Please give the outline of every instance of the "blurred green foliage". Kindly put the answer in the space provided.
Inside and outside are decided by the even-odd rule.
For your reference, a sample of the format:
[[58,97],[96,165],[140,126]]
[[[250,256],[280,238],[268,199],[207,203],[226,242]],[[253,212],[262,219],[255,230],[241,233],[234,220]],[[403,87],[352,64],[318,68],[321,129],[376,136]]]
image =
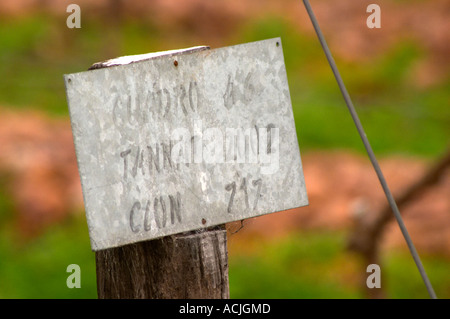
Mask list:
[[[283,298],[287,299],[306,298],[363,298],[359,283],[366,274],[355,256],[345,251],[345,232],[305,232],[270,241],[262,240],[252,253],[230,252],[229,263],[230,298]],[[95,255],[90,249],[86,223],[82,214],[48,230],[36,240],[30,243],[16,238],[8,224],[2,223],[0,230],[0,298],[96,298]],[[391,251],[383,257],[382,276],[382,284],[386,291],[388,298],[427,298],[427,293],[419,274],[410,255],[402,251]],[[449,260],[443,257],[424,255],[422,259],[438,296],[442,298],[450,298],[450,278],[448,274]],[[81,269],[81,288],[67,289],[66,280],[69,275],[66,271],[68,264],[78,264]],[[238,240],[238,233],[231,236],[229,241]]]
[[[360,288],[361,281],[366,279],[368,275],[357,256],[345,251],[346,237],[345,232],[303,232],[280,239],[268,242],[262,241],[258,250],[250,255],[242,254],[230,257],[230,293],[232,298],[283,298],[287,299],[308,298],[364,298]],[[416,298],[429,298],[426,289],[411,256],[406,251],[392,251],[382,256],[383,261],[381,269],[382,274],[382,286],[386,294],[386,298],[399,298],[403,299]],[[431,281],[437,294],[441,298],[450,298],[450,279],[448,275],[449,259],[430,255],[424,255],[422,259]]]
[[[81,29],[73,30],[63,27],[65,20],[39,15],[11,21],[1,20],[0,25],[0,104],[15,108],[30,108],[39,109],[53,115],[68,116],[64,85],[61,75],[86,70],[92,63],[119,56],[171,49],[200,44],[191,38],[163,33],[148,22],[139,23],[126,19],[121,27],[92,20],[85,20]],[[401,153],[410,155],[435,156],[443,152],[449,141],[450,111],[449,104],[450,80],[425,90],[417,89],[408,81],[410,68],[416,60],[426,54],[416,42],[401,42],[389,51],[368,62],[352,63],[337,60],[338,66],[372,144],[377,154]],[[300,146],[302,150],[329,148],[343,148],[364,152],[363,148],[317,39],[300,33],[294,26],[279,18],[262,18],[250,22],[229,39],[223,39],[224,46],[281,36]]]
[[[68,298],[96,298],[95,254],[90,250],[89,236],[85,219],[81,213],[76,218],[70,219],[61,224],[48,229],[44,234],[33,240],[25,240],[19,237],[10,223],[2,221],[0,228],[0,298],[55,298],[59,299]],[[75,288],[69,289],[66,284],[66,280],[71,273],[65,272],[70,264],[78,264],[81,269],[81,288]]]
[[[38,109],[52,116],[69,117],[62,74],[84,71],[94,62],[118,56],[164,50],[201,44],[192,38],[164,33],[149,22],[123,21],[121,26],[94,20],[84,20],[81,30],[65,29],[65,17],[58,18],[40,15],[19,18],[1,19],[0,27],[0,105],[8,108]],[[412,63],[425,54],[418,43],[403,42],[369,63],[350,63],[336,60],[376,154],[399,153],[433,157],[439,155],[447,145],[449,139],[450,115],[449,100],[450,84],[449,80],[426,91],[415,88],[407,81]],[[315,234],[300,234],[270,243],[261,243],[261,249],[246,255],[230,254],[230,285],[232,298],[360,298],[358,262],[344,250],[345,233],[328,232]],[[15,206],[2,189],[0,196],[0,298],[96,298],[94,253],[90,249],[85,217],[74,217],[46,231],[43,235],[29,243],[17,237],[10,219]],[[248,23],[229,39],[223,39],[223,45],[229,45],[281,36],[300,146],[302,151],[327,148],[342,148],[363,152],[363,148],[316,37],[303,35],[293,26],[279,18],[262,18]],[[384,269],[389,298],[427,298],[426,291],[408,254],[393,252],[385,256]],[[449,261],[444,257],[424,256],[425,265],[439,297],[450,297],[448,269]],[[82,289],[68,289],[66,267],[72,263],[81,265]]]

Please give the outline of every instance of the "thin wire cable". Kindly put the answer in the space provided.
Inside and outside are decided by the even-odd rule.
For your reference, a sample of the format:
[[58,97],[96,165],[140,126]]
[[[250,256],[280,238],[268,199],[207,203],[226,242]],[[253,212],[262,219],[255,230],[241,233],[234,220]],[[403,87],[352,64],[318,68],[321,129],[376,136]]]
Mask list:
[[368,154],[389,203],[410,251],[413,258],[425,284],[429,294],[432,299],[437,299],[436,295],[423,266],[420,258],[409,235],[398,208],[389,188],[367,137],[345,86],[329,49],[319,26],[316,18],[308,0],[302,0],[310,18],[325,54],[332,70],[351,115]]

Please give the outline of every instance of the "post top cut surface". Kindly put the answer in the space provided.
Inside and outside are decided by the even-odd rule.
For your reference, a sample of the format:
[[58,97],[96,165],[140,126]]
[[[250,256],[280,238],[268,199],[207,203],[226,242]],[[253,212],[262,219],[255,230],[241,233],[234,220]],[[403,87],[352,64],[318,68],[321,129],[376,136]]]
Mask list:
[[64,75],[72,128],[92,249],[99,250],[170,235],[302,206],[308,203],[280,38],[255,42],[210,50],[205,47],[196,47],[191,51],[176,50],[182,54],[139,55],[127,60],[110,60],[108,65],[129,64]]
[[209,46],[197,46],[183,49],[163,51],[144,54],[124,56],[108,60],[101,62],[95,63],[88,69],[91,70],[98,69],[107,67],[123,65],[159,58],[165,56],[174,56],[182,54],[190,53],[209,49]]

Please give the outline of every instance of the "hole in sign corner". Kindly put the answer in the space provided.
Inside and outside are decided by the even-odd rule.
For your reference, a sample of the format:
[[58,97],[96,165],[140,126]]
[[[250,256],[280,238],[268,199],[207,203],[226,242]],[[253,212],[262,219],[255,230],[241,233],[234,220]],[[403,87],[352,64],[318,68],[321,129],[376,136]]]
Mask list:
[[204,226],[207,222],[206,219],[202,218],[202,223]]

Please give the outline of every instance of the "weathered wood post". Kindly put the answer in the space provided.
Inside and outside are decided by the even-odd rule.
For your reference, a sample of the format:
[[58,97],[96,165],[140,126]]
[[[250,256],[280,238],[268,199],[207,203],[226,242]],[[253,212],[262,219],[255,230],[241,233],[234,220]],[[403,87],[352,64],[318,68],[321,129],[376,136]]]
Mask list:
[[95,64],[87,72],[65,75],[66,90],[92,248],[96,253],[98,298],[229,298],[227,246],[225,223],[306,205],[307,199],[280,38],[212,50],[208,46],[136,56],[124,57]]
[[158,239],[102,250],[96,252],[97,281],[98,298],[146,298],[225,299],[229,298],[227,244],[226,230],[219,228],[198,233],[193,232],[169,236]]

